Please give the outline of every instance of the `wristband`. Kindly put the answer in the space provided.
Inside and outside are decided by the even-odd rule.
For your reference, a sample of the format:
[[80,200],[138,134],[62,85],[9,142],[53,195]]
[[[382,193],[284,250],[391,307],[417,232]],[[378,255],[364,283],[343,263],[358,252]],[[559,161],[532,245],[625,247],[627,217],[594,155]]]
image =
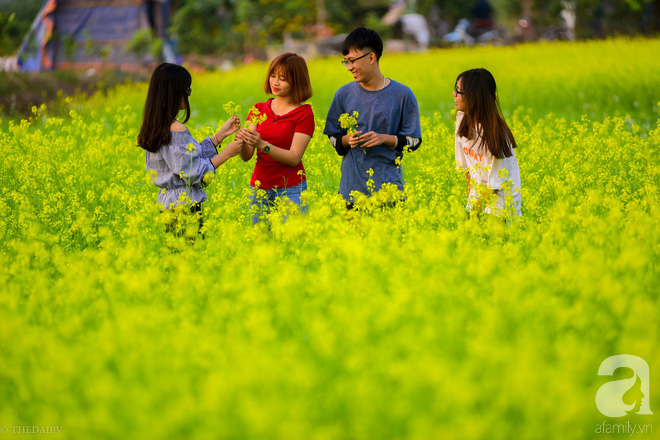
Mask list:
[[216,144],[216,146],[219,146],[221,142],[219,141],[218,140],[216,136],[216,133],[213,134],[213,139],[215,140]]

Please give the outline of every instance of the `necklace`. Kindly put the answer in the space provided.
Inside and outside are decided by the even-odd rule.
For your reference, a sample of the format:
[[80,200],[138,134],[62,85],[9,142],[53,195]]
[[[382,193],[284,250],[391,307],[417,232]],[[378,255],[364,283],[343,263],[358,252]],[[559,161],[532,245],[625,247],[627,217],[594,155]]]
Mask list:
[[366,89],[367,88],[363,85],[365,84],[360,83],[360,86],[364,88],[367,90],[374,91],[378,91],[382,90],[386,86],[386,82],[387,80],[385,76],[381,74],[383,78],[383,82],[381,87],[377,89]]

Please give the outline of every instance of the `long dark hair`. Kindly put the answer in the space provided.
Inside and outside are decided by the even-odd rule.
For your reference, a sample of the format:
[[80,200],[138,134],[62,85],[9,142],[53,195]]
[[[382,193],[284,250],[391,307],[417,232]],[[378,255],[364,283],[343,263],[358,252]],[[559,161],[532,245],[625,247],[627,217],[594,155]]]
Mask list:
[[186,123],[190,116],[190,107],[188,97],[192,81],[190,73],[183,67],[175,64],[167,63],[162,63],[154,71],[151,77],[143,115],[143,122],[138,137],[138,145],[148,151],[157,152],[161,146],[169,144],[171,140],[171,126],[180,110],[182,99],[185,106],[185,117],[181,122]]
[[494,77],[488,70],[481,68],[468,70],[462,73],[456,78],[456,85],[461,79],[461,87],[467,107],[466,111],[458,130],[458,134],[469,139],[481,139],[480,149],[485,147],[495,158],[502,159],[513,155],[513,148],[518,148],[511,131],[505,121],[500,106]]

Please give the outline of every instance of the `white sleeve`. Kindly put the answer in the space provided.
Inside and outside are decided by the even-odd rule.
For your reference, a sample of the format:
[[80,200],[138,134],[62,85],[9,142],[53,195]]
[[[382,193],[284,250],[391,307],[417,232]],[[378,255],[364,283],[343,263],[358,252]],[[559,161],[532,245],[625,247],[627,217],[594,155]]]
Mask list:
[[455,132],[455,158],[457,169],[462,168],[468,168],[467,160],[464,152],[462,143],[458,134],[458,129],[463,116],[463,112],[458,111],[457,114]]
[[510,165],[515,158],[515,155],[507,158],[501,159],[493,158],[493,161],[491,169],[489,173],[488,182],[488,188],[494,190],[499,190],[501,187],[503,182],[508,180],[510,177]]

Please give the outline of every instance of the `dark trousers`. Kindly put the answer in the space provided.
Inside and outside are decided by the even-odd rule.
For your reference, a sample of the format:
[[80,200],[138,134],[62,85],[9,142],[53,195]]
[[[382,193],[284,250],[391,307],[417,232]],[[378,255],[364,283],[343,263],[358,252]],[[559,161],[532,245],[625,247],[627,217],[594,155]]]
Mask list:
[[166,233],[171,233],[177,236],[185,236],[192,225],[192,227],[196,228],[196,235],[200,235],[204,239],[204,235],[201,231],[203,224],[203,208],[201,203],[193,203],[192,205],[188,205],[185,207],[166,210],[161,213],[171,216],[165,223],[165,227]]

